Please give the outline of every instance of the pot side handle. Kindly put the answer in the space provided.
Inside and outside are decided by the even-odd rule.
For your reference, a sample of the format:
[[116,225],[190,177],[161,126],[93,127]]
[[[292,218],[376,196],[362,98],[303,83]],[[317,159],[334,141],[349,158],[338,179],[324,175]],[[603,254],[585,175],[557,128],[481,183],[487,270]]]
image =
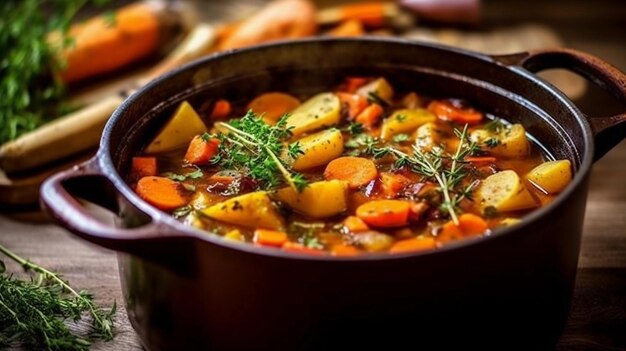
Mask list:
[[[558,48],[554,49],[544,49],[515,54],[498,56],[491,56],[495,61],[507,65],[514,65],[522,67],[534,73],[547,69],[566,69],[578,74],[610,93],[622,103],[626,103],[626,74],[615,67],[592,55],[566,48]],[[614,116],[606,117],[587,117],[594,134],[595,146],[594,161],[598,160],[619,143],[626,138],[626,112]]]
[[172,238],[172,236],[166,234],[171,232],[168,226],[146,216],[147,224],[134,228],[122,228],[105,224],[94,217],[77,199],[83,199],[101,206],[115,213],[119,211],[119,194],[99,167],[97,157],[49,178],[41,186],[40,197],[42,208],[61,225],[81,238],[106,248],[142,256],[146,254],[146,243],[161,239]]

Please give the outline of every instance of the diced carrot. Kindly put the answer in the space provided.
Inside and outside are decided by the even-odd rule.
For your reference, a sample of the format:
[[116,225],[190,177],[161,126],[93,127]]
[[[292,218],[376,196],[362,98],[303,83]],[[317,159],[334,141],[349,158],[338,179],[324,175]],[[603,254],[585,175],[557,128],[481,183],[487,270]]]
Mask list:
[[459,223],[457,226],[452,220],[443,225],[442,229],[437,238],[438,240],[443,242],[460,239],[469,236],[474,236],[482,234],[488,229],[488,224],[483,218],[477,215],[469,213],[465,213],[458,217]]
[[444,101],[433,101],[429,104],[427,109],[435,114],[438,118],[443,120],[457,122],[455,123],[474,125],[482,121],[483,117],[482,113],[470,108],[464,109],[458,108],[454,106],[448,102]]
[[467,156],[469,157],[465,157],[465,161],[475,164],[479,164],[481,165],[493,163],[496,161],[496,157],[485,156],[479,157],[475,157]]
[[212,112],[210,118],[218,120],[227,118],[230,114],[232,109],[230,102],[224,99],[220,99],[216,101]]
[[260,115],[263,114],[264,120],[269,123],[274,124],[281,117],[285,114],[293,110],[300,105],[300,101],[296,98],[288,94],[279,92],[272,92],[259,95],[248,104],[247,108]]
[[434,238],[430,237],[415,237],[417,238],[412,238],[398,241],[393,244],[389,250],[389,252],[393,254],[413,252],[431,250],[436,248],[436,242]]
[[442,226],[441,230],[437,236],[437,240],[442,242],[446,242],[463,238],[463,233],[459,227],[452,221],[449,221]]
[[203,136],[197,135],[191,141],[184,157],[184,160],[188,163],[196,165],[205,164],[207,163],[218,153],[219,149],[220,141],[215,138],[211,138],[205,139]]
[[366,84],[369,80],[368,78],[362,77],[349,77],[345,79],[345,81],[344,85],[346,93],[354,94],[358,89]]
[[328,164],[324,172],[324,176],[328,180],[336,179],[346,181],[351,189],[355,189],[367,184],[376,178],[378,173],[376,166],[372,160],[360,157],[344,156],[335,159]]
[[366,224],[377,227],[397,227],[404,226],[408,224],[410,208],[410,202],[399,200],[374,200],[366,203],[357,208],[356,215],[363,220]]
[[380,172],[381,188],[381,195],[385,198],[393,198],[397,197],[404,188],[411,183],[410,179],[400,174],[385,172]]
[[149,176],[153,176],[157,174],[157,161],[155,157],[132,157],[132,171],[134,175],[138,178]]
[[277,247],[281,247],[288,241],[288,237],[285,232],[261,229],[257,229],[254,233],[253,241],[259,245]]
[[352,233],[365,231],[369,230],[369,228],[365,222],[361,219],[359,217],[353,216],[348,216],[343,222],[344,226],[348,229],[348,231]]
[[477,215],[470,213],[463,213],[459,218],[459,226],[465,236],[472,236],[482,234],[488,229],[488,225],[486,221],[481,217]]
[[355,121],[362,124],[365,126],[370,128],[374,126],[378,121],[382,115],[384,111],[382,107],[378,104],[374,103],[367,107],[356,116]]
[[354,256],[358,255],[360,251],[355,247],[354,246],[339,244],[341,245],[334,245],[331,249],[331,254],[334,256]]
[[329,23],[327,22],[355,19],[359,20],[369,27],[379,27],[383,26],[388,15],[392,10],[387,2],[381,1],[373,1],[369,2],[357,2],[329,8],[322,12],[318,18],[321,23]]
[[174,181],[168,178],[155,176],[148,176],[140,179],[137,184],[136,191],[141,198],[152,205],[162,210],[169,211],[183,206],[187,204],[189,199],[189,194],[182,184]]
[[207,179],[207,183],[210,185],[218,184],[227,185],[231,183],[235,180],[235,177],[233,176],[228,175],[214,174]]
[[348,20],[341,23],[336,27],[330,30],[327,34],[334,37],[344,37],[361,36],[365,34],[365,30],[364,30],[362,22],[356,19],[351,19],[353,20]]
[[301,253],[305,254],[318,255],[325,255],[326,253],[325,251],[318,249],[307,247],[299,243],[291,242],[287,241],[289,242],[285,242],[282,246],[282,250],[288,252]]
[[360,95],[354,94],[344,93],[338,92],[340,93],[335,93],[343,105],[347,106],[348,112],[348,119],[353,120],[368,106],[368,102],[366,98]]

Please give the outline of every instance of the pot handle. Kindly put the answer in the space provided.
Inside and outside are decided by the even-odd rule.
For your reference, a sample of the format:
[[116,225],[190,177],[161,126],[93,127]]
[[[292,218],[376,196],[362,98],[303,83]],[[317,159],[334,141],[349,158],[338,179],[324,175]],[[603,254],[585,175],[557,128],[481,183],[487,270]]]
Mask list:
[[[522,67],[534,73],[547,69],[557,68],[570,70],[582,76],[610,93],[621,102],[626,103],[626,74],[613,66],[592,55],[566,48],[559,48],[555,49],[543,49],[510,55],[492,56],[495,61],[507,65],[514,65]],[[614,116],[606,117],[587,117],[593,131],[595,142],[594,160],[598,160],[619,143],[626,138],[626,112]]]
[[78,198],[87,200],[108,209],[114,213],[118,213],[121,194],[115,189],[98,164],[98,157],[48,178],[41,187],[40,198],[42,208],[61,225],[78,236],[100,246],[111,249],[141,256],[151,255],[150,250],[146,250],[146,242],[160,241],[176,237],[168,234],[176,232],[165,224],[146,215],[143,222],[146,224],[133,228],[121,228],[106,224],[96,219],[78,200]]

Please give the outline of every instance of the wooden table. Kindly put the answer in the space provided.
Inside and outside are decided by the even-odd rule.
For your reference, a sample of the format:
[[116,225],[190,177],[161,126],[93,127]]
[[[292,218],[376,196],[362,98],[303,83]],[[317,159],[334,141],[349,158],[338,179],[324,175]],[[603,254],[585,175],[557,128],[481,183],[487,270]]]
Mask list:
[[[569,322],[557,347],[558,350],[626,350],[626,142],[623,142],[595,165],[592,174],[575,294]],[[73,237],[64,230],[47,223],[39,224],[19,221],[0,215],[0,242],[17,253],[64,275],[75,287],[88,290],[95,294],[97,303],[109,305],[115,300],[122,303],[117,267],[114,253],[91,245]],[[530,6],[520,0],[486,1],[485,13],[488,23],[496,25],[519,23],[532,19],[550,25],[563,36],[569,46],[594,53],[626,71],[626,50],[623,43],[626,34],[623,22],[626,12],[620,0],[601,0],[590,3],[585,0],[573,0],[565,2],[544,2]],[[117,320],[118,335],[113,342],[95,344],[93,350],[128,350],[141,349],[140,343],[128,322],[124,309],[120,307]],[[607,114],[624,109],[596,90],[592,90],[578,103],[585,112],[592,114]]]

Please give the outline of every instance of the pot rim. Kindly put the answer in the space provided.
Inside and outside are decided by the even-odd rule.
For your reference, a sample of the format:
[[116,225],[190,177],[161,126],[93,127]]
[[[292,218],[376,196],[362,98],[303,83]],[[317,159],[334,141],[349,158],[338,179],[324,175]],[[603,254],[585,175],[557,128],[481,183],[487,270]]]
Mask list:
[[[284,40],[211,54],[183,65],[151,81],[129,96],[113,113],[105,126],[95,158],[99,168],[126,200],[150,217],[152,222],[161,223],[173,230],[182,237],[190,237],[208,242],[215,245],[251,254],[267,256],[278,258],[314,261],[370,261],[403,259],[421,256],[444,254],[481,244],[483,242],[494,240],[522,231],[532,224],[547,216],[568,199],[582,184],[590,171],[593,161],[594,146],[592,129],[586,117],[564,93],[550,83],[520,66],[504,64],[488,55],[449,46],[400,38],[383,38],[373,37],[351,38],[321,38],[317,37],[294,40]],[[575,119],[582,129],[585,147],[580,165],[571,182],[552,202],[524,216],[521,222],[513,226],[494,229],[488,236],[463,239],[433,250],[401,254],[375,253],[346,257],[340,257],[329,255],[306,255],[253,245],[249,243],[240,243],[226,240],[217,235],[186,225],[141,199],[130,187],[116,170],[111,156],[110,137],[114,126],[141,95],[145,94],[155,87],[166,82],[181,72],[205,65],[227,56],[252,54],[257,50],[283,46],[305,45],[319,42],[358,42],[387,43],[425,47],[445,52],[451,52],[503,67],[520,76],[535,83],[537,87],[552,95]],[[171,235],[159,236],[166,237]]]

